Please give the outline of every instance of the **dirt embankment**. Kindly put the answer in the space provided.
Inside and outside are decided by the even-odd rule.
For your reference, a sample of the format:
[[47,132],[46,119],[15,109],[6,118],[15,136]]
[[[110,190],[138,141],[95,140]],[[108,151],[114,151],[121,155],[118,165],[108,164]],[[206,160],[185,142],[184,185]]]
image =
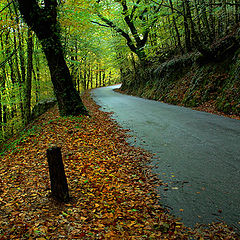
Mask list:
[[234,118],[240,119],[240,48],[226,53],[225,55],[218,59],[209,59],[197,52],[176,57],[161,64],[155,63],[143,68],[140,66],[134,69],[126,71],[122,77],[122,88],[119,90],[128,94],[135,95],[146,98],[183,106],[190,107],[195,109],[223,115]]

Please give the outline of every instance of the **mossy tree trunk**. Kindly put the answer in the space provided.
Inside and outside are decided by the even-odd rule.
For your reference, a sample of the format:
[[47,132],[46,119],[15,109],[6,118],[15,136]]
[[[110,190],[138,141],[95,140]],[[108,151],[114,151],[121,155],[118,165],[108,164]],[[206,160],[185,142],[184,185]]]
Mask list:
[[57,0],[44,0],[43,5],[39,6],[37,0],[17,0],[19,9],[24,19],[28,25],[36,34],[41,43],[48,62],[48,66],[50,70],[51,78],[54,87],[54,91],[57,99],[60,113],[62,116],[71,115],[87,114],[87,112],[76,89],[74,88],[69,69],[64,58],[63,50],[62,45],[60,38],[60,32],[57,20],[57,9],[58,5]]

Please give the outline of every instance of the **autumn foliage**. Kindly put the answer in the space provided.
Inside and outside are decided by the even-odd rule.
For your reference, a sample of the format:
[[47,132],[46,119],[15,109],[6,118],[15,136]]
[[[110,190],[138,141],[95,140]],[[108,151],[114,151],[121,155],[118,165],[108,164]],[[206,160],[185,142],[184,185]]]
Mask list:
[[[122,130],[109,118],[109,114],[101,112],[87,95],[84,98],[85,104],[90,111],[92,116],[72,117],[60,117],[56,108],[43,115],[27,129],[23,135],[8,144],[13,146],[0,157],[0,239],[36,239],[40,240],[47,239],[181,239],[192,239],[193,234],[202,240],[205,233],[208,238],[214,232],[211,239],[220,239],[224,236],[228,239],[237,239],[233,232],[223,225],[203,233],[203,230],[193,232],[184,227],[182,223],[170,216],[166,210],[159,206],[157,197],[154,188],[154,184],[161,184],[151,173],[150,169],[146,166],[146,162],[150,160],[150,155],[142,150],[129,146],[126,142],[126,131]],[[46,150],[53,145],[61,146],[71,199],[67,204],[58,203],[50,197],[50,186],[46,154]]]

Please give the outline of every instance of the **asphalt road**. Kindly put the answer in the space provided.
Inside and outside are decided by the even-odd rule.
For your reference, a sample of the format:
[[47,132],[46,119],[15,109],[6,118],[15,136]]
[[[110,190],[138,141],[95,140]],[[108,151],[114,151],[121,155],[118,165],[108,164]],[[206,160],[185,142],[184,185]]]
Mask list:
[[156,155],[152,160],[152,165],[156,166],[153,170],[167,186],[158,188],[161,198],[161,204],[170,208],[172,213],[176,216],[182,218],[184,223],[188,226],[192,226],[198,223],[209,223],[215,221],[223,220],[239,229],[240,229],[240,121],[203,112],[195,111],[187,108],[166,104],[159,102],[121,94],[113,91],[114,88],[118,88],[120,85],[107,87],[92,90],[92,95],[95,101],[101,106],[103,111],[114,111],[112,118],[116,119],[120,126],[132,130],[132,137],[128,140],[132,144],[141,147]]

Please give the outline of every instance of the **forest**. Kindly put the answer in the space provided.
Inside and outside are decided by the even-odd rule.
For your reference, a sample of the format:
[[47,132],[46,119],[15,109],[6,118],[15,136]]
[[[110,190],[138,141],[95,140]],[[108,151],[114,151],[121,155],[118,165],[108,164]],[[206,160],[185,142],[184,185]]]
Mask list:
[[[5,140],[21,129],[29,123],[31,119],[31,111],[36,104],[43,101],[55,98],[51,77],[46,58],[40,42],[33,30],[24,22],[18,9],[18,3],[14,1],[1,1],[1,66],[0,123],[1,127],[0,134],[0,142]],[[58,19],[61,26],[61,38],[63,53],[70,72],[73,86],[80,93],[87,89],[108,85],[117,81],[118,75],[117,67],[112,63],[112,59],[115,59],[115,54],[112,50],[111,32],[106,31],[91,23],[91,16],[94,10],[89,7],[90,2],[79,3],[77,7],[74,0],[60,5],[58,11]],[[40,8],[42,3],[39,3]]]
[[[149,98],[194,107],[207,102],[219,111],[239,115],[239,35],[240,5],[237,0],[211,0],[157,1],[153,0],[147,1],[75,1],[56,1],[57,15],[57,23],[59,30],[62,51],[69,70],[74,88],[80,93],[87,89],[108,85],[118,82],[122,82],[122,91]],[[26,23],[19,11],[18,1],[1,1],[1,53],[0,63],[1,67],[0,122],[1,127],[0,136],[1,142],[18,131],[30,121],[32,108],[39,102],[55,97],[48,63],[42,45],[42,40],[37,37],[34,27]],[[44,1],[38,1],[39,9],[44,9]]]
[[[216,167],[228,165],[217,170],[225,170],[238,181],[238,159],[239,121],[194,111],[187,115],[187,110],[195,109],[239,119],[240,110],[240,0],[18,0],[0,0],[0,186],[0,239],[46,239],[208,239],[239,239],[239,222],[234,221],[225,223],[223,216],[229,209],[228,202],[219,205],[207,197],[201,203],[201,197],[207,195],[207,163]],[[186,174],[194,173],[200,188],[195,190],[186,176],[178,181],[181,166],[185,169],[186,165],[181,162],[176,171],[169,174],[170,182],[165,182],[152,172],[153,166],[148,165],[154,158],[151,153],[128,143],[129,132],[111,118],[111,113],[102,111],[88,90],[97,91],[117,83],[121,85],[119,92],[168,103],[189,107],[185,112],[186,126],[194,127],[192,131],[182,129],[181,120],[173,113],[173,127],[168,133],[173,137],[180,137],[180,150],[196,143],[191,154],[187,153],[186,160],[193,154],[188,164],[200,162],[204,170],[195,167]],[[165,192],[185,193],[185,186],[189,188],[194,199],[191,206],[175,208],[176,216],[172,215],[173,206],[160,206],[159,188]],[[61,160],[61,167],[65,191],[60,200],[53,190],[54,179],[51,175],[51,170],[60,168],[49,161],[50,154],[53,162],[57,158]],[[238,193],[237,184],[230,180],[232,189],[221,189],[218,181],[213,176],[213,194],[218,198],[233,200]],[[160,108],[160,124],[156,131],[162,154],[171,144],[164,132],[171,122],[164,119]],[[192,209],[198,220],[209,225],[186,226],[179,215]],[[210,223],[196,210],[198,199],[201,205],[211,203],[213,207],[206,213],[221,221]],[[215,164],[214,157],[219,160],[215,147],[220,145],[227,157]],[[159,170],[164,180],[171,166],[163,161],[163,168]],[[238,211],[236,201],[231,205],[235,209],[229,213],[235,216]],[[152,122],[144,120],[143,124],[149,132]],[[203,165],[200,158],[205,150],[207,158]],[[202,137],[206,133],[214,136],[212,141]],[[224,174],[220,175],[222,182],[229,183]],[[141,101],[138,113],[143,114],[143,106]],[[215,117],[225,125],[215,124]],[[174,167],[179,159],[173,155]],[[199,171],[203,176],[203,183],[198,178]],[[192,133],[199,125],[200,133]],[[54,157],[52,150],[58,151],[58,157]],[[60,184],[55,180],[55,192]],[[130,106],[130,117],[135,112]],[[224,136],[223,143],[217,136]],[[201,119],[206,120],[201,127]],[[217,197],[223,192],[224,196]]]

